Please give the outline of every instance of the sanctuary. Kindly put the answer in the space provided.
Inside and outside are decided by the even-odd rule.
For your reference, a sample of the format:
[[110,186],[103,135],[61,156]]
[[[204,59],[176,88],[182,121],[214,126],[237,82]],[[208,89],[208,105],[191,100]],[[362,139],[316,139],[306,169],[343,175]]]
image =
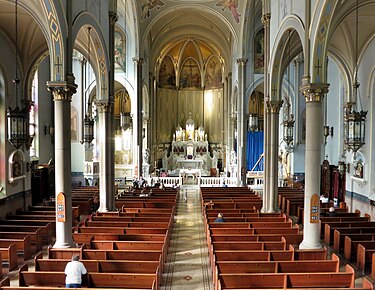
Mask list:
[[207,135],[202,124],[199,128],[195,128],[195,123],[192,118],[192,114],[190,111],[189,118],[186,120],[185,129],[178,125],[174,133],[170,149],[165,149],[162,161],[163,166],[162,170],[172,176],[177,176],[182,169],[199,169],[202,176],[217,176],[218,151],[214,150],[211,153]]

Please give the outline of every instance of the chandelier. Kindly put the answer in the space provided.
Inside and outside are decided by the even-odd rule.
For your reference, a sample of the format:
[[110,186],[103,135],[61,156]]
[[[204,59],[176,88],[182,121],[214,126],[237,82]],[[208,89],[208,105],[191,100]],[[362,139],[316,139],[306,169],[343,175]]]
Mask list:
[[[354,107],[355,102],[348,102],[345,108],[345,114],[344,118],[345,126],[345,145],[355,153],[365,144],[365,139],[366,119],[367,111],[356,111]],[[356,5],[356,12],[355,45],[355,53],[356,61],[355,74],[355,78],[353,86],[353,99],[355,100],[359,99],[360,106],[361,104],[361,99],[358,95],[359,82],[358,81],[358,0],[357,0]]]
[[15,63],[15,77],[13,80],[16,102],[16,106],[13,110],[10,106],[7,110],[7,122],[8,130],[7,139],[17,150],[25,143],[28,138],[27,110],[25,108],[21,109],[18,106],[18,99],[20,80],[18,77],[18,55],[19,57],[18,44],[18,1],[16,0],[15,3],[15,48],[16,52]]

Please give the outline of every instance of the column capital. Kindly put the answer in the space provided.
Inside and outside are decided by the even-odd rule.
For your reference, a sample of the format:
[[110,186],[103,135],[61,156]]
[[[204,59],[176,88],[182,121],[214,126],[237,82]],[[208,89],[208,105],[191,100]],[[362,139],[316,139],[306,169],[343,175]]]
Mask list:
[[132,61],[138,65],[143,65],[144,61],[144,59],[140,57],[138,58],[135,57],[131,60],[134,60]]
[[266,104],[267,112],[270,113],[279,114],[280,110],[282,106],[283,102],[282,100],[275,100],[271,101],[267,101]]
[[270,25],[270,21],[271,15],[272,14],[268,13],[263,15],[261,20],[264,27],[268,27]]
[[236,60],[237,65],[245,66],[248,60],[245,58],[240,58]]
[[324,96],[324,94],[328,93],[329,84],[327,83],[307,83],[300,86],[300,90],[305,97],[305,99],[306,103],[311,102],[319,102],[323,100]]
[[118,20],[118,16],[116,12],[110,11],[109,14],[109,21],[111,25],[115,25],[115,24]]
[[111,102],[101,101],[96,101],[95,104],[97,108],[99,113],[107,113],[111,112],[112,108],[112,104]]
[[54,100],[55,101],[59,100],[64,101],[71,101],[72,99],[72,95],[76,93],[77,89],[77,85],[75,84],[73,79],[73,81],[72,82],[56,81],[47,81],[47,82],[46,86],[48,91],[52,92]]

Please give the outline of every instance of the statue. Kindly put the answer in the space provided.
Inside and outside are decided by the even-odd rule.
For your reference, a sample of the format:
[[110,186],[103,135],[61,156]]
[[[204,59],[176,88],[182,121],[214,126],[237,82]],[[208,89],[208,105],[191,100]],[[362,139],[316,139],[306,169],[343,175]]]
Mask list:
[[149,164],[149,150],[147,147],[145,150],[144,148],[143,155],[143,164]]
[[216,150],[214,151],[213,152],[212,163],[211,167],[213,168],[217,168],[218,158],[218,154]]
[[166,172],[168,169],[168,151],[166,148],[164,151],[164,155],[162,159],[162,162],[163,168]]
[[237,158],[236,153],[233,149],[230,154],[230,164],[233,165],[237,164]]

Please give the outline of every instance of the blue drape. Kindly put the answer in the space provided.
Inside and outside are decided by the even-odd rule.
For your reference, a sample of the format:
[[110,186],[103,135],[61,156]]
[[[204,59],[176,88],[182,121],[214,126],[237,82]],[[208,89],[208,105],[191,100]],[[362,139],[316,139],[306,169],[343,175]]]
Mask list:
[[[247,162],[247,170],[251,170],[256,163],[263,151],[264,133],[262,132],[253,132],[249,131],[247,135],[247,150],[246,154]],[[263,171],[263,158],[261,161],[254,170],[255,171]]]

